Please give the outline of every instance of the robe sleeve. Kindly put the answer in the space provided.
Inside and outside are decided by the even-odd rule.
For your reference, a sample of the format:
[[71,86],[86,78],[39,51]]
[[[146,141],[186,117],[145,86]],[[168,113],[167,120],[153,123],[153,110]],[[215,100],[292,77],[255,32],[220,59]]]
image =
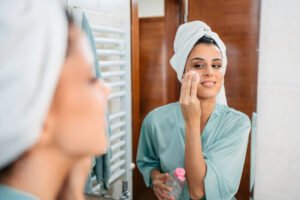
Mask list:
[[142,174],[146,185],[147,187],[152,186],[151,178],[150,174],[153,169],[157,169],[160,170],[160,167],[159,158],[156,151],[154,140],[155,129],[153,123],[152,119],[150,114],[144,119],[141,130],[138,147],[137,156],[137,166],[139,170]]
[[205,198],[208,200],[229,200],[234,199],[234,196],[238,190],[243,169],[244,162],[247,149],[248,140],[250,129],[250,120],[246,115],[242,115],[237,117],[236,119],[232,119],[228,120],[222,131],[225,132],[221,135],[225,136],[218,140],[207,149],[204,153],[204,157],[206,162],[207,170],[206,175],[204,180],[205,190]]

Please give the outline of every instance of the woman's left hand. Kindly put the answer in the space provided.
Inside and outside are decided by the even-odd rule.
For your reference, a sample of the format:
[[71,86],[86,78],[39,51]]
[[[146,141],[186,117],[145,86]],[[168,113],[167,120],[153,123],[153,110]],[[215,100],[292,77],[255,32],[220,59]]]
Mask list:
[[180,96],[180,104],[185,122],[187,125],[194,124],[198,124],[200,123],[201,115],[201,110],[200,101],[198,97],[197,96],[197,90],[200,79],[199,75],[195,72],[194,71],[190,71],[184,75],[184,77],[182,81],[182,84]]

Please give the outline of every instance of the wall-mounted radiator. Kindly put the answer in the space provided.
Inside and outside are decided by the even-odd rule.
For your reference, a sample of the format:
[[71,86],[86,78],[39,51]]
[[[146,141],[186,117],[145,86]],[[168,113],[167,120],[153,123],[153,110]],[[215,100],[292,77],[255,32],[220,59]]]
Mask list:
[[[114,190],[112,195],[117,198],[122,194],[120,181],[125,181],[128,185],[129,192],[132,193],[132,170],[135,166],[131,161],[131,134],[131,76],[130,47],[130,10],[128,5],[128,17],[124,16],[124,10],[119,14],[116,12],[108,12],[113,6],[107,4],[114,4],[108,2],[101,4],[100,3],[105,1],[96,1],[98,6],[92,5],[85,5],[79,1],[69,1],[68,6],[80,25],[84,15],[88,23],[90,34],[86,34],[90,37],[93,37],[94,50],[97,60],[97,68],[95,70],[99,77],[103,80],[105,84],[111,88],[111,94],[109,95],[108,110],[108,130],[110,137],[110,141],[109,162],[103,167],[110,167],[109,172],[109,176],[107,183],[111,190]],[[103,186],[99,185],[95,176],[90,178],[92,179],[92,191],[96,194],[101,194]]]

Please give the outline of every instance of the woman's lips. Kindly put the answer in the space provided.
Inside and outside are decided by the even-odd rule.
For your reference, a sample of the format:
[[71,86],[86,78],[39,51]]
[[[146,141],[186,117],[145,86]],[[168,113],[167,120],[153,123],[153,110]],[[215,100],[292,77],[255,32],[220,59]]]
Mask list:
[[217,83],[214,81],[205,81],[201,82],[201,85],[208,88],[215,87],[213,86]]

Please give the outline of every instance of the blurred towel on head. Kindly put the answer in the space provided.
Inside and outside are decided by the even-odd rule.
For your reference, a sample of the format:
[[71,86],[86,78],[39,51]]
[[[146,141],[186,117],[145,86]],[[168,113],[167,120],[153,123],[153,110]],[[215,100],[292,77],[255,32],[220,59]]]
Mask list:
[[1,1],[0,6],[0,43],[2,47],[0,50],[0,148],[0,169],[10,164],[37,142],[42,131],[43,125],[55,91],[61,70],[66,55],[67,37],[68,28],[66,15],[62,3],[58,0],[28,0],[24,1],[20,0],[11,0],[9,1]]

